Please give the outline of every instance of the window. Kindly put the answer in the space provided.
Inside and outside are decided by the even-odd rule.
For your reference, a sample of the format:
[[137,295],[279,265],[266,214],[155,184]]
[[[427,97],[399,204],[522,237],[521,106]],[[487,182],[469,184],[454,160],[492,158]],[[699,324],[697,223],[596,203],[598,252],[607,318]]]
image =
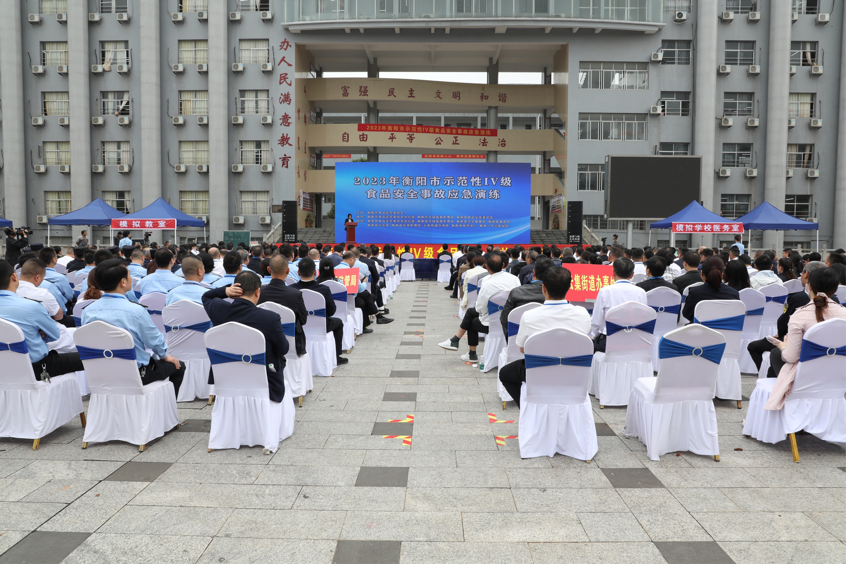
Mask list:
[[798,168],[803,169],[814,169],[814,144],[788,144],[787,151],[787,168],[790,169]]
[[179,0],[178,11],[182,13],[196,12],[201,11],[208,11],[208,0]]
[[69,92],[42,92],[42,115],[47,116],[69,116]]
[[179,54],[178,61],[181,64],[208,64],[208,40],[180,40],[178,43]]
[[592,140],[641,141],[647,139],[647,116],[643,114],[579,114],[579,140]]
[[811,93],[789,93],[789,118],[810,118],[814,116],[815,94]]
[[261,215],[268,214],[270,210],[270,191],[240,191],[241,205],[241,214],[246,215]]
[[43,142],[44,160],[44,164],[48,166],[70,165],[70,141],[64,141],[62,142]]
[[180,211],[190,215],[205,215],[209,213],[209,191],[180,191]]
[[755,56],[755,41],[726,41],[725,65],[750,65],[754,64]]
[[673,13],[677,11],[681,11],[690,12],[692,8],[692,4],[691,0],[664,0],[664,9],[666,13]]
[[600,62],[580,62],[579,71],[579,87],[586,89],[648,89],[648,63]]
[[208,141],[179,141],[179,163],[185,165],[209,165],[209,145]]
[[42,52],[41,59],[41,64],[47,66],[68,65],[68,44],[65,40],[64,42],[41,42],[41,48]]
[[179,91],[179,115],[208,115],[208,91]]
[[725,92],[723,104],[723,116],[753,116],[753,93]]
[[665,116],[680,116],[682,117],[690,115],[690,92],[662,92],[660,102]]
[[100,13],[127,13],[127,8],[128,0],[99,0],[100,8]]
[[245,165],[257,165],[270,163],[270,158],[269,141],[240,141],[240,151],[241,159],[240,164]]
[[68,213],[72,211],[71,200],[71,191],[46,191],[45,193],[46,214],[54,216]]
[[757,0],[726,0],[726,10],[739,14],[746,14],[752,11],[756,11]]
[[647,15],[647,0],[605,0],[606,14],[606,19],[629,21],[646,21]]
[[269,5],[271,0],[239,0],[240,8],[241,11],[266,11],[270,9]]
[[130,60],[130,52],[128,48],[128,42],[124,41],[100,41],[100,62],[103,66],[104,72],[110,72],[112,64],[129,64]]
[[743,194],[721,194],[720,215],[727,219],[734,219],[742,216],[750,212],[751,196]]
[[268,90],[240,90],[240,103],[239,110],[242,115],[266,114],[270,114],[270,102]]
[[817,62],[818,42],[795,41],[791,41],[790,56],[790,66],[816,66]]
[[[625,220],[607,220],[601,215],[583,215],[583,221],[587,227],[594,230],[598,229],[607,230],[626,230],[628,222]],[[643,220],[636,221],[633,221],[633,230],[645,230],[647,221]]]
[[676,155],[690,155],[690,143],[663,142],[659,144],[659,149],[658,154],[671,156]]
[[101,92],[101,111],[103,116],[113,115],[118,116],[123,115],[130,116],[130,99],[128,91],[115,91],[111,92]]
[[131,191],[104,191],[102,194],[102,198],[107,204],[124,213],[131,213]]
[[602,191],[604,188],[604,182],[605,168],[604,164],[579,164],[577,175],[577,191]]
[[799,219],[811,219],[811,195],[787,195],[785,198],[785,213]]
[[125,141],[102,142],[103,160],[103,164],[108,166],[131,165],[132,156],[131,153],[130,142]]
[[722,161],[722,167],[747,167],[751,166],[752,158],[752,144],[731,144],[727,143],[723,144]]
[[240,62],[244,64],[260,64],[270,62],[269,57],[269,40],[265,39],[247,40],[242,39],[240,42]]
[[815,14],[819,13],[819,4],[820,0],[793,0],[792,11],[801,14]]
[[40,0],[40,14],[52,14],[67,13],[67,0]]
[[691,54],[692,42],[689,40],[663,40],[661,50],[663,55],[661,64],[676,65],[691,65]]

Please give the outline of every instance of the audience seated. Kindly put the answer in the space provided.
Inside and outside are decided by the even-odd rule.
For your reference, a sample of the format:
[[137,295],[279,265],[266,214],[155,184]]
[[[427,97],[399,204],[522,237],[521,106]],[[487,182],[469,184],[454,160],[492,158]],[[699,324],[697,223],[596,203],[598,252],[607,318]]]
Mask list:
[[504,336],[508,338],[508,316],[512,310],[522,305],[529,303],[543,303],[545,299],[542,289],[542,281],[543,277],[548,270],[554,266],[553,261],[545,257],[538,258],[538,260],[533,271],[533,279],[530,284],[518,286],[512,289],[500,315],[500,320]]
[[634,301],[648,306],[646,292],[631,283],[631,279],[634,274],[634,264],[630,259],[620,258],[613,262],[613,276],[614,284],[601,288],[594,304],[589,335],[594,341],[595,352],[604,352],[606,336],[605,316],[610,309],[626,302]]
[[[666,280],[664,276],[667,266],[666,260],[660,256],[655,255],[648,259],[645,264],[645,272],[647,279],[635,285],[647,292],[658,287],[667,287],[676,290],[676,286],[672,283]],[[637,263],[635,263],[635,275],[637,272]]]

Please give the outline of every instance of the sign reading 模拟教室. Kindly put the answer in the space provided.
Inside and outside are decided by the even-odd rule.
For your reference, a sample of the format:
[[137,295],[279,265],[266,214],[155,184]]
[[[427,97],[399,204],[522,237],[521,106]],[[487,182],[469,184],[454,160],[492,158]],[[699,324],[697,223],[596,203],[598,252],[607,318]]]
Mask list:
[[438,163],[381,162],[377,163],[337,163],[335,174],[336,233],[344,233],[344,222],[349,213],[357,223],[356,239],[362,241],[388,241],[401,240],[408,243],[429,244],[461,242],[494,241],[507,244],[530,242],[531,166],[527,163]]

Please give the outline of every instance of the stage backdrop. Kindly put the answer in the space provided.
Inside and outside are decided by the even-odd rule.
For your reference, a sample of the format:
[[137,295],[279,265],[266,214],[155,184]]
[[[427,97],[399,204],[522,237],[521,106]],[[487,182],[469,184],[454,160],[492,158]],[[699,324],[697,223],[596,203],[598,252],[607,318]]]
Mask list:
[[526,163],[453,163],[363,162],[359,163],[337,163],[335,174],[335,220],[336,240],[345,241],[344,221],[349,213],[357,221],[356,238],[358,242],[402,240],[407,243],[430,244],[487,241],[509,244],[528,244],[530,239],[531,167]]

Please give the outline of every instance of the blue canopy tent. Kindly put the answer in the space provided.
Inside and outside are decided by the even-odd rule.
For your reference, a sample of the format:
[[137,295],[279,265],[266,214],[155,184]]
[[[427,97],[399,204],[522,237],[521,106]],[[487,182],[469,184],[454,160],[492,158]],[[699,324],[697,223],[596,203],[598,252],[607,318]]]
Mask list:
[[97,198],[84,207],[69,213],[58,216],[52,217],[48,219],[48,246],[50,243],[50,225],[74,225],[97,226],[105,226],[110,225],[111,220],[117,218],[123,217],[126,215],[114,208],[101,199]]
[[[184,213],[169,204],[161,198],[159,198],[144,208],[138,211],[123,217],[120,219],[133,220],[164,219],[171,219],[176,220],[176,226],[191,227],[203,227],[205,236],[205,221]],[[174,230],[174,237],[176,240],[176,230]]]
[[[734,223],[740,221],[725,218],[708,210],[696,201],[692,201],[689,205],[675,214],[665,219],[650,224],[650,229],[672,229],[674,223]],[[674,247],[674,235],[671,230],[671,240]]]
[[13,225],[12,221],[4,219],[5,218],[0,217],[0,227],[10,227]]
[[768,202],[763,202],[753,210],[736,220],[743,223],[746,230],[750,231],[754,229],[761,230],[774,230],[778,231],[797,230],[817,230],[817,251],[819,251],[819,227],[817,223],[803,220],[794,217],[780,210]]

